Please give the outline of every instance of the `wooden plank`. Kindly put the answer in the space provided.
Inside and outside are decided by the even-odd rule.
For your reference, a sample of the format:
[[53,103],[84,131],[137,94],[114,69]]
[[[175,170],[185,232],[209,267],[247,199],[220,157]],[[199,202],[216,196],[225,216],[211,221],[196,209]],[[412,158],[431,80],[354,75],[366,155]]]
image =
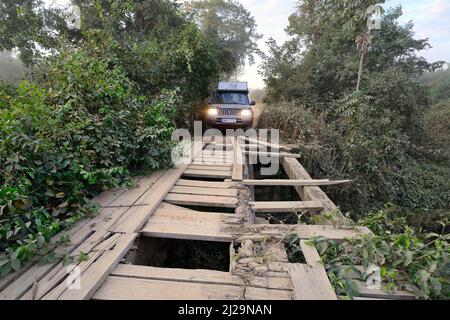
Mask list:
[[[209,270],[195,270],[164,268],[158,268],[142,266],[119,264],[111,274],[111,276],[116,276],[158,280],[175,281],[217,284],[241,286],[245,285],[245,281],[241,278],[228,272],[224,272]],[[286,290],[291,291],[291,282],[289,278],[268,278],[255,277],[248,279],[250,287],[267,288],[278,290]]]
[[308,210],[317,211],[322,210],[323,207],[316,201],[294,201],[290,202],[286,201],[287,202],[250,202],[251,207],[253,208],[254,212],[265,213],[295,212],[299,210]]
[[[57,292],[60,294],[68,287],[65,281],[70,272],[69,266],[65,266],[61,263],[42,279],[38,282],[35,283],[35,287],[31,289],[20,298],[22,300],[40,300],[51,291],[52,294]],[[82,262],[73,262],[80,268],[80,272],[84,272],[101,254],[101,252],[91,252],[87,254],[87,260]]]
[[357,227],[353,229],[339,229],[329,225],[290,225],[256,224],[249,226],[242,226],[236,234],[240,234],[241,235],[234,240],[237,242],[241,242],[246,239],[261,241],[267,240],[267,238],[281,239],[285,235],[291,233],[296,233],[300,239],[309,240],[314,237],[324,237],[333,240],[340,240],[357,238],[371,231],[364,227]]
[[181,179],[177,181],[176,186],[194,187],[207,188],[211,188],[228,189],[237,187],[239,184],[235,182],[216,182],[208,181],[188,180]]
[[292,291],[276,290],[266,289],[251,287],[247,287],[245,293],[244,299],[253,300],[291,300],[293,299],[293,295]]
[[229,197],[207,196],[184,195],[182,194],[169,193],[164,200],[165,201],[174,204],[178,205],[199,206],[215,207],[224,208],[236,208],[238,203],[237,198]]
[[58,298],[62,300],[81,300],[90,299],[102,284],[109,274],[126,254],[136,239],[137,234],[125,234],[121,236],[113,250],[106,252],[80,276],[81,286],[80,290],[67,290]]
[[[37,263],[32,266],[24,272],[20,272],[13,279],[14,281],[8,283],[8,284],[0,293],[0,300],[15,300],[20,298],[31,288],[34,283],[39,281],[48,274],[51,270],[57,266],[60,260],[56,261],[57,262],[42,265]],[[67,247],[60,246],[56,252],[57,255],[70,254],[95,232],[91,227],[87,225],[89,221],[87,220],[82,220],[74,228],[64,231],[52,238],[52,243],[54,243],[63,236],[68,236],[71,242]]]
[[242,181],[243,179],[243,171],[244,159],[240,145],[237,139],[233,138],[234,156],[234,160],[232,178],[233,181]]
[[95,230],[107,230],[121,218],[125,214],[129,207],[107,207],[103,208],[97,216],[90,220],[89,227]]
[[232,171],[233,167],[230,165],[218,165],[214,166],[198,165],[192,165],[187,169],[190,170],[199,170],[218,171],[224,171],[228,173]]
[[[86,247],[96,230],[105,230],[119,218],[128,208],[104,208],[92,219],[85,219],[78,222],[73,228],[63,231],[51,239],[53,244],[64,236],[68,236],[71,243],[67,246],[61,246],[56,250],[56,254],[61,255],[62,253],[71,255],[82,250],[88,251]],[[36,263],[36,261],[30,266],[25,268],[19,272],[14,274],[8,279],[10,280],[2,289],[3,291],[0,296],[6,299],[19,299],[24,293],[30,289],[33,283],[41,281],[47,274],[55,273],[60,266],[59,260],[53,263],[42,265]],[[9,286],[6,290],[3,289]]]
[[[158,183],[154,185],[144,193],[134,205],[138,205],[149,206],[145,209],[138,209],[139,214],[136,214],[131,220],[126,222],[126,229],[130,230],[132,227],[136,233],[142,228],[154,212],[170,191],[186,169],[191,164],[185,163],[173,169],[168,170],[158,181]],[[202,149],[202,141],[196,141],[190,150],[194,155]]]
[[324,269],[319,269],[303,264],[288,264],[288,271],[291,277],[294,290],[294,296],[296,300],[337,300],[337,297]]
[[221,231],[220,226],[212,226],[211,224],[199,227],[200,224],[190,223],[186,223],[185,225],[178,223],[170,223],[167,221],[155,220],[150,221],[141,231],[142,236],[147,237],[161,238],[185,240],[207,241],[216,242],[231,242],[233,238],[232,235]]
[[239,139],[248,141],[255,144],[276,149],[292,150],[290,148],[282,145],[270,143],[256,139],[248,137],[239,137]]
[[271,152],[255,151],[246,151],[244,152],[246,155],[255,156],[271,157],[276,158],[274,157],[280,158],[284,157],[295,158],[301,158],[301,156],[300,154],[282,153]]
[[174,221],[183,222],[192,222],[196,223],[205,221],[206,223],[210,223],[219,224],[223,221],[227,221],[230,219],[234,219],[232,215],[224,213],[210,212],[203,212],[173,205],[168,203],[163,203],[149,220],[147,224],[151,221],[157,219],[170,219]]
[[154,205],[141,205],[139,206],[134,206],[128,209],[122,217],[114,224],[108,229],[112,232],[121,233],[133,233],[138,232],[148,219],[150,217],[149,213],[154,212]]
[[171,189],[170,193],[172,194],[176,194],[199,195],[220,196],[233,197],[237,197],[238,195],[238,190],[236,189],[228,189],[210,188],[190,187],[176,186]]
[[307,243],[309,242],[305,240],[300,240],[300,245],[303,255],[305,258],[307,264],[312,267],[317,268],[324,268],[322,261],[314,244]]
[[[324,212],[328,212],[332,211],[337,214],[343,219],[346,219],[343,215],[338,213],[338,208],[319,187],[306,187],[296,186],[295,188],[301,199],[305,201],[311,200],[320,202],[323,207]],[[305,180],[312,179],[311,177],[302,165],[294,158],[282,158],[281,163],[286,172],[290,179],[295,180]]]
[[211,171],[197,170],[187,169],[183,174],[184,177],[206,178],[215,178],[220,179],[231,178],[232,174],[232,172],[216,171]]
[[178,239],[224,242],[228,242],[232,240],[232,235],[221,231],[223,224],[228,218],[228,214],[200,212],[175,206],[168,204],[164,204],[159,208],[149,220],[142,230],[143,236],[152,237]]
[[415,296],[412,293],[404,291],[398,291],[391,293],[386,292],[381,289],[371,289],[366,286],[366,284],[361,281],[355,280],[351,280],[355,282],[360,292],[360,297],[363,298],[375,298],[379,299],[400,300],[416,300]]
[[145,279],[129,278],[110,276],[92,298],[96,300],[222,300],[239,299],[244,291],[239,286],[211,284],[178,282],[174,281],[168,281]]
[[319,236],[327,238],[331,240],[340,240],[357,238],[362,236],[366,234],[370,234],[370,230],[364,227],[358,227],[354,229],[339,229],[334,227],[330,225],[297,225],[294,229],[300,239],[304,239],[308,240],[314,237],[319,237]]
[[[93,197],[92,202],[96,203],[102,207],[106,207],[108,206],[119,197],[127,191],[127,189],[125,188],[118,188],[120,189],[116,189],[103,192],[94,198]],[[137,176],[132,178],[133,183],[138,183],[142,178],[142,176]]]
[[197,158],[195,159],[194,159],[192,164],[195,165],[203,165],[208,164],[213,165],[226,166],[233,165],[234,160],[231,158],[227,159],[215,158]]
[[247,185],[260,186],[324,186],[342,184],[347,183],[352,181],[350,180],[339,180],[335,181],[325,180],[272,180],[269,179],[265,180],[243,180],[243,184]]
[[118,207],[123,206],[128,207],[132,206],[148,189],[162,177],[167,170],[159,170],[148,176],[143,177],[142,179],[137,182],[137,186],[133,188],[128,190],[117,198],[107,206]]

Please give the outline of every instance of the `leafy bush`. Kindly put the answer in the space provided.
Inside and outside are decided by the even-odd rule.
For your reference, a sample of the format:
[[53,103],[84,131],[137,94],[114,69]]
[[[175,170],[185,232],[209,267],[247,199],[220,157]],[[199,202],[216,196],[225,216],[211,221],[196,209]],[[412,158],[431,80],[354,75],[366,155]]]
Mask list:
[[[450,260],[450,237],[447,230],[449,213],[445,214],[440,222],[440,229],[437,233],[428,231],[422,232],[422,228],[413,229],[408,226],[413,217],[408,214],[401,216],[392,215],[399,212],[398,208],[389,205],[387,208],[377,212],[369,213],[363,220],[358,221],[358,225],[365,225],[375,232],[375,236],[366,236],[361,239],[349,240],[339,243],[321,238],[317,238],[313,240],[321,256],[330,279],[339,294],[351,297],[358,296],[359,291],[354,280],[366,281],[368,276],[367,270],[369,266],[375,265],[381,268],[382,289],[388,292],[399,290],[407,290],[419,298],[430,299],[447,299],[450,295],[450,269],[448,268]],[[362,270],[358,267],[363,266]]]
[[125,182],[130,170],[139,168],[152,170],[170,165],[170,135],[174,128],[173,118],[177,91],[167,92],[150,104],[146,97],[140,94],[139,87],[128,79],[124,70],[111,53],[104,58],[100,50],[91,43],[80,50],[65,51],[49,61],[45,78],[40,79],[42,86],[23,81],[13,93],[10,87],[1,91],[2,105],[0,111],[0,209],[0,274],[4,275],[12,269],[17,270],[23,261],[28,259],[37,252],[45,251],[46,244],[52,236],[63,228],[72,224],[80,217],[94,211],[87,200],[99,191],[115,187]]
[[327,187],[326,191],[344,211],[350,211],[355,218],[365,212],[382,208],[385,204],[390,202],[413,209],[426,208],[430,209],[447,208],[450,201],[450,183],[448,179],[450,168],[447,164],[434,164],[425,158],[428,152],[419,152],[424,149],[419,141],[415,142],[403,128],[417,126],[417,132],[421,131],[420,120],[402,116],[406,111],[400,109],[403,105],[394,100],[390,101],[388,96],[380,99],[383,94],[372,91],[373,97],[360,92],[349,95],[333,104],[333,108],[322,111],[293,102],[283,102],[267,106],[262,115],[259,126],[266,128],[279,128],[282,141],[294,145],[303,156],[302,163],[314,178],[353,179],[351,183],[334,187]]

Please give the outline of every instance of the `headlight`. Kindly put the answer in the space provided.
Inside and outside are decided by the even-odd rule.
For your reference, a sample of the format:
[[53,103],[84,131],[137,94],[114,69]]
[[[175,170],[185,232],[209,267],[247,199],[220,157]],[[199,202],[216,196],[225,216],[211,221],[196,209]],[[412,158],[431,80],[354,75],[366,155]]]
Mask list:
[[217,115],[218,115],[218,110],[214,108],[210,108],[212,109],[208,109],[207,112],[208,115],[214,115],[212,116]]
[[252,115],[252,111],[250,110],[242,110],[241,113],[242,116],[250,116]]

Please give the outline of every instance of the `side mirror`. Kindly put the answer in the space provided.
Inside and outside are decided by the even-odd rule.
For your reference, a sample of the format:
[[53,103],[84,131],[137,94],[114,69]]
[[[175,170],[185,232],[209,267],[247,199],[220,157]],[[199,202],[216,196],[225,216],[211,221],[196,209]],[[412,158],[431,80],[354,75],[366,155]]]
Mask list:
[[254,106],[256,105],[256,102],[255,101],[251,101],[251,105]]

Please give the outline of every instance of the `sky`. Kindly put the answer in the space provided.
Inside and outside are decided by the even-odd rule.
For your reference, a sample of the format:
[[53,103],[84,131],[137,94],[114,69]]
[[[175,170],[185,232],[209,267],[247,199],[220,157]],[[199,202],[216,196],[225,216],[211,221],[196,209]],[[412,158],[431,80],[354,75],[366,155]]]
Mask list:
[[[403,15],[399,21],[403,24],[411,20],[414,22],[414,30],[416,34],[416,38],[428,38],[432,48],[421,52],[419,54],[431,62],[441,60],[450,62],[450,0],[387,0],[384,6],[385,9],[401,5],[403,10]],[[264,36],[258,43],[259,49],[265,51],[266,47],[265,42],[272,37],[280,44],[287,40],[288,37],[284,30],[288,24],[288,18],[295,10],[295,0],[239,0],[244,6],[256,19],[258,33]],[[238,78],[242,81],[248,81],[251,88],[264,88],[264,83],[262,79],[258,74],[258,65],[261,61],[257,58],[256,63],[250,67],[248,64]]]

